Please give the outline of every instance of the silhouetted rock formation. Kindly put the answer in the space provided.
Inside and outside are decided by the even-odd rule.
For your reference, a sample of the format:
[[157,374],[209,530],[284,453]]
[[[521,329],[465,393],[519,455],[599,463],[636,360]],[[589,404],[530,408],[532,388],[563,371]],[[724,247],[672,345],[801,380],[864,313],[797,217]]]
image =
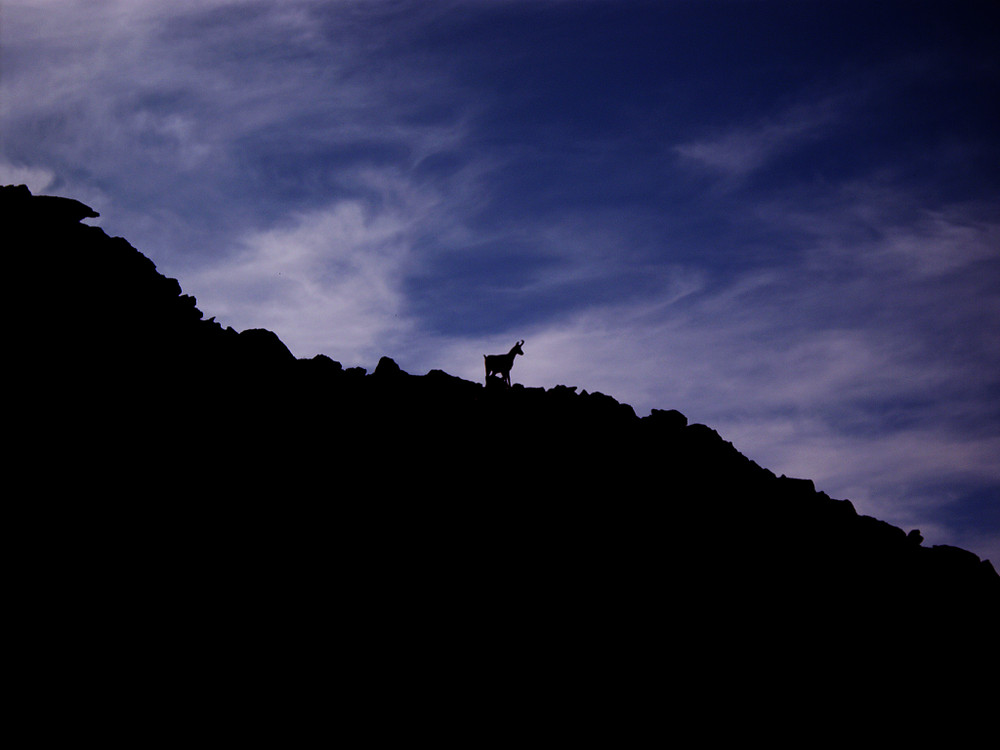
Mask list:
[[133,625],[116,635],[168,673],[209,656],[222,671],[272,670],[261,647],[280,643],[289,661],[318,658],[313,650],[339,648],[362,691],[386,668],[396,674],[461,673],[465,663],[528,695],[539,689],[528,672],[552,671],[564,685],[614,684],[633,701],[649,700],[645,679],[670,679],[695,692],[720,674],[753,692],[746,675],[780,674],[794,686],[875,671],[884,685],[946,680],[950,690],[995,658],[1000,581],[991,564],[960,548],[921,545],[920,535],[856,513],[851,503],[817,492],[811,481],[777,476],[744,457],[713,430],[666,410],[642,418],[612,397],[567,386],[488,388],[436,371],[412,376],[384,357],[371,375],[321,356],[297,360],[271,331],[223,328],[127,242],[79,221],[97,214],[74,200],[32,196],[24,186],[0,188],[0,216],[22,296],[14,326],[23,345],[12,360],[18,372],[16,469],[28,482],[13,501],[27,519],[20,528],[48,602],[54,598],[76,629],[125,611]]

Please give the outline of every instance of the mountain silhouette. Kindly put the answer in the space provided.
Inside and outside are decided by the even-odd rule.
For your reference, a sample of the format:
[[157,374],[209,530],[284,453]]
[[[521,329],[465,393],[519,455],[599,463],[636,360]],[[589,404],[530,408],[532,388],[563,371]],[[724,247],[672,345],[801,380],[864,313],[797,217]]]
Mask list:
[[[955,546],[925,546],[919,534],[858,513],[849,500],[831,499],[809,480],[777,476],[742,455],[713,429],[666,408],[642,417],[610,396],[565,385],[540,388],[473,383],[437,370],[413,376],[384,356],[371,374],[321,356],[298,360],[272,331],[223,327],[127,241],[81,222],[98,214],[74,199],[32,195],[25,186],[0,187],[0,212],[15,293],[15,387],[10,393],[13,432],[11,497],[28,610],[57,611],[37,623],[56,660],[94,674],[109,669],[128,681],[141,671],[169,693],[181,685],[193,701],[248,701],[283,684],[306,706],[331,699],[373,718],[381,706],[444,701],[466,720],[495,721],[477,700],[519,704],[517,716],[569,717],[595,703],[617,719],[596,732],[624,732],[630,714],[655,712],[668,682],[683,696],[669,699],[674,711],[733,711],[734,702],[759,707],[764,676],[778,681],[768,694],[797,710],[868,691],[907,695],[911,709],[961,699],[974,714],[991,694],[969,676],[990,671],[996,663],[1000,580],[991,563]],[[348,689],[334,698],[316,688],[332,682]],[[226,684],[224,700],[208,684]]]

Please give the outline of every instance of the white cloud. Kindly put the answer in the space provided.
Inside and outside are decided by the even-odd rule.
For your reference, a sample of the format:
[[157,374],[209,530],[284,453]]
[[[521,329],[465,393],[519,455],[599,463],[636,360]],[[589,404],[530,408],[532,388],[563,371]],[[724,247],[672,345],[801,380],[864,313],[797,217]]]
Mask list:
[[836,119],[836,104],[832,99],[813,104],[796,106],[776,117],[747,126],[737,126],[706,138],[676,145],[673,150],[685,161],[697,165],[725,178],[737,180],[759,169],[775,156],[796,147],[804,141],[821,135]]
[[881,258],[885,263],[906,268],[913,274],[923,277],[931,277],[961,270],[979,261],[991,259],[1000,260],[1000,223],[984,221],[966,216],[959,206],[928,212],[914,225],[903,227],[892,227],[887,230],[879,248]]
[[344,360],[348,366],[370,360],[389,339],[409,326],[399,318],[403,300],[400,284],[409,258],[408,219],[391,213],[374,214],[358,201],[342,201],[318,211],[292,217],[286,225],[246,237],[244,253],[222,265],[194,274],[185,285],[195,292],[201,310],[215,314],[220,322],[240,330],[257,327],[274,330],[298,357],[306,357],[321,353]]
[[43,167],[17,166],[0,160],[0,185],[26,185],[34,195],[43,194],[52,186],[56,179],[54,171]]

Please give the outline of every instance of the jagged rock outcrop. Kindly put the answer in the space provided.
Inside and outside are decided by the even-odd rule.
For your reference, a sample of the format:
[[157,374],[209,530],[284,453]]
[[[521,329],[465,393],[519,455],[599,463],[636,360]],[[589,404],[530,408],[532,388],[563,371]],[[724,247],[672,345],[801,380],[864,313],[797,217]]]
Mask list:
[[835,670],[839,659],[886,659],[881,668],[908,676],[994,658],[1000,580],[991,564],[962,549],[922,546],[919,535],[858,514],[849,501],[830,498],[807,480],[780,477],[750,461],[714,431],[674,411],[657,410],[642,418],[612,397],[567,386],[486,388],[436,370],[412,376],[386,356],[370,374],[321,356],[299,361],[271,331],[224,329],[129,243],[79,221],[97,214],[74,200],[33,196],[23,186],[0,188],[0,218],[23,283],[18,327],[19,470],[44,489],[44,499],[27,492],[16,503],[35,520],[24,527],[44,573],[78,584],[60,586],[80,606],[168,607],[241,634],[247,616],[267,631],[379,644],[391,658],[406,659],[400,642],[475,650],[480,639],[490,639],[490,670],[506,659],[545,658],[568,674],[585,667],[609,676],[638,663],[690,675],[714,668]]

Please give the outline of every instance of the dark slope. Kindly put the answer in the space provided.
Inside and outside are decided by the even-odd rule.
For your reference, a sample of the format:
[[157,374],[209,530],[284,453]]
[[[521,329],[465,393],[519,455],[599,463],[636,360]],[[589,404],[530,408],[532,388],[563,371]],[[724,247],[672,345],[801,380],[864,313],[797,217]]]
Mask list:
[[482,708],[461,686],[475,686],[483,703],[520,696],[522,713],[559,713],[595,699],[605,712],[663,710],[663,681],[684,687],[684,704],[708,712],[732,690],[753,705],[764,674],[780,681],[780,701],[841,701],[869,690],[912,691],[934,705],[967,692],[970,678],[995,666],[1000,580],[991,564],[960,548],[923,546],[918,535],[856,513],[851,504],[816,491],[811,481],[778,477],[748,460],[712,430],[670,410],[641,417],[609,396],[558,386],[546,389],[485,387],[437,371],[411,376],[385,357],[371,375],[321,357],[297,360],[271,331],[222,328],[126,241],[79,222],[95,213],[73,200],[32,196],[23,186],[0,188],[0,218],[18,284],[14,467],[28,481],[13,492],[25,556],[19,570],[42,576],[34,594],[61,613],[42,628],[55,636],[66,623],[83,640],[116,653],[123,647],[166,685],[211,663],[212,676],[243,696],[241,684],[295,684],[296,695],[318,682],[348,687],[359,712],[371,711],[388,682],[416,702],[429,691],[475,717]]

